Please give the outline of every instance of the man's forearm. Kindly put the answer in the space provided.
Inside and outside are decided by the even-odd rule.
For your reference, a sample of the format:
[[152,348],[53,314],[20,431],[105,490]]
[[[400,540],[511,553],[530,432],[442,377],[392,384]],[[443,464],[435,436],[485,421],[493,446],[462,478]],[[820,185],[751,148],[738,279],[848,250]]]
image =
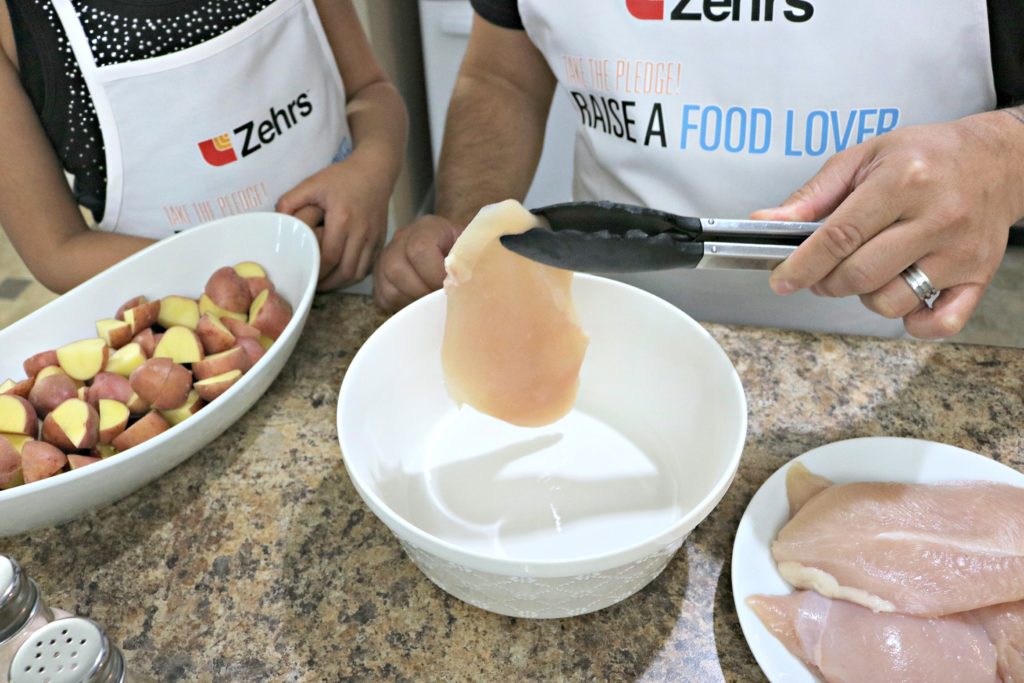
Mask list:
[[481,206],[510,198],[523,200],[530,186],[542,152],[548,113],[554,88],[553,81],[544,98],[529,94],[502,79],[485,75],[460,74],[450,105],[438,173],[436,213],[447,218],[462,228],[471,220]]

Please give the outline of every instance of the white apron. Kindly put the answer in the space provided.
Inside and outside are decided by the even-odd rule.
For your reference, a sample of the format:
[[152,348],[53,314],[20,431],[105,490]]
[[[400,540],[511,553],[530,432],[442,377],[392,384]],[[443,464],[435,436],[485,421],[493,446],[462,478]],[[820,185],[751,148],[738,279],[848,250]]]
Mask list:
[[176,53],[120,64],[98,67],[71,0],[52,0],[81,70],[99,119],[105,149],[107,174],[106,203],[100,229],[158,239],[214,219],[243,212],[272,210],[280,196],[311,174],[350,154],[352,146],[345,110],[346,100],[344,86],[312,0],[278,0],[242,24],[213,39]]
[[[985,0],[725,0],[518,0],[525,29],[575,103],[579,117],[576,145],[574,195],[577,200],[601,199],[637,204],[698,217],[746,218],[752,210],[776,206],[814,174],[831,154],[897,127],[950,120],[994,108],[995,101]],[[889,321],[866,310],[856,297],[829,300],[804,292],[781,298],[770,291],[767,271],[679,270],[622,277],[660,295],[702,321],[891,336],[904,333],[901,321]]]

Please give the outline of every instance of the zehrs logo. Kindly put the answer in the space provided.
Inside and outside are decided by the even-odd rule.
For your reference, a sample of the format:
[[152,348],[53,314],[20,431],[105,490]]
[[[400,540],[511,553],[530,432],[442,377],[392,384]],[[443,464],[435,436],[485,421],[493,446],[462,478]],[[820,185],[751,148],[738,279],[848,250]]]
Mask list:
[[796,23],[805,22],[811,19],[814,13],[814,8],[811,2],[807,0],[625,0],[627,8],[631,15],[637,19],[659,21],[667,20],[678,21],[697,21],[706,20],[714,22],[748,20],[754,22],[770,22],[782,19]]
[[268,118],[260,121],[251,120],[233,129],[232,133],[226,133],[198,143],[199,149],[205,161],[212,166],[218,167],[226,165],[248,156],[271,144],[311,114],[314,109],[307,92],[300,95],[286,106],[281,108],[271,107]]

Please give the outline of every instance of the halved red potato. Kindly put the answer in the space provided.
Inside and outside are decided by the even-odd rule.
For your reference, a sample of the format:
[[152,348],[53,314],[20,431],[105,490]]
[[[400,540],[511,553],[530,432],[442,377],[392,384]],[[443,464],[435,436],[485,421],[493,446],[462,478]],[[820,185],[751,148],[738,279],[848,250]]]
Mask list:
[[19,396],[7,394],[0,396],[0,432],[29,435],[34,437],[37,433],[38,421],[36,410],[28,400]]
[[108,346],[114,349],[118,349],[129,343],[132,339],[132,326],[127,322],[122,320],[110,319],[96,321],[97,336],[105,341]]
[[65,401],[48,414],[43,421],[42,432],[43,440],[65,451],[83,450],[91,448],[98,442],[99,432],[99,416],[96,409],[83,400],[73,398]]
[[195,382],[194,389],[203,400],[210,402],[217,398],[226,391],[242,377],[242,370],[236,369],[225,373],[217,375]]
[[176,409],[160,411],[162,415],[171,426],[177,425],[193,415],[207,404],[194,389],[190,393],[184,405]]
[[0,438],[0,490],[5,490],[20,485],[24,482],[22,471],[22,458],[20,450],[5,439]]
[[104,340],[100,338],[90,338],[71,343],[57,349],[58,364],[68,375],[74,379],[85,381],[92,379],[95,375],[104,370],[109,356],[109,348]]
[[198,322],[200,315],[197,300],[182,296],[172,295],[161,299],[157,321],[161,326],[168,328],[179,326],[194,330]]
[[208,313],[204,313],[199,320],[196,331],[204,350],[206,354],[218,353],[226,350],[235,345],[235,337],[222,321]]
[[276,340],[286,327],[292,316],[291,306],[277,293],[270,290],[263,290],[253,300],[249,314],[249,324],[259,329],[262,334]]
[[22,469],[25,483],[30,483],[48,478],[60,472],[67,463],[67,457],[60,449],[48,443],[41,441],[33,441],[26,444],[22,451]]
[[123,452],[156,436],[170,428],[166,420],[157,411],[151,411],[119,435],[111,444],[119,452]]
[[142,399],[158,410],[169,410],[181,407],[185,403],[192,388],[192,374],[189,370],[167,358],[155,358],[147,361],[130,375],[129,382],[134,392]]
[[215,271],[208,280],[205,287],[205,294],[218,306],[228,311],[236,313],[247,313],[252,302],[252,298],[247,281],[231,267],[222,267]]
[[130,412],[126,404],[116,400],[106,399],[100,399],[98,403],[99,423],[99,432],[98,439],[100,443],[109,444],[127,428],[130,416]]
[[199,297],[199,309],[200,315],[208,313],[220,319],[231,318],[242,321],[247,320],[247,313],[237,313],[223,308],[217,305],[209,296],[204,293]]
[[27,377],[35,377],[36,374],[45,367],[58,365],[58,359],[56,350],[49,350],[35,354],[24,361],[23,366]]
[[229,372],[236,369],[243,373],[249,370],[251,363],[248,353],[240,346],[235,346],[228,350],[208,356],[203,360],[192,364],[192,372],[197,380],[202,380]]
[[176,363],[189,364],[202,360],[205,355],[201,341],[194,331],[184,326],[171,326],[163,334],[153,353],[153,358],[168,358]]
[[73,379],[58,368],[54,368],[57,372],[46,372],[52,368],[47,368],[40,372],[34,385],[28,396],[28,400],[34,407],[38,416],[42,418],[66,400],[78,397],[78,387]]

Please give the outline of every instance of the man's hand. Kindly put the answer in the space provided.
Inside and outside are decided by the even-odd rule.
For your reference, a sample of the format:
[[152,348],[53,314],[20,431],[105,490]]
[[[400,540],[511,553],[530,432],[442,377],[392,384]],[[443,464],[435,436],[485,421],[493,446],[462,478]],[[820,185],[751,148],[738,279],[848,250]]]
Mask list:
[[398,231],[384,249],[374,271],[374,298],[378,305],[385,310],[392,312],[431,292],[441,288],[445,277],[444,259],[452,248],[460,232],[455,224],[440,216],[426,215]]
[[[321,260],[319,291],[325,291],[346,286],[362,280],[369,274],[376,254],[385,239],[389,194],[392,185],[383,172],[376,172],[372,164],[362,163],[355,155],[347,160],[333,164],[308,178],[280,198],[276,209],[283,213],[291,214],[312,225],[320,242]],[[313,224],[322,213],[322,227]]]
[[[1005,252],[1009,227],[1024,215],[1024,124],[1009,110],[976,115],[953,122],[899,129],[837,154],[810,180],[780,207],[755,212],[755,219],[809,221],[825,219],[824,225],[771,274],[771,286],[780,295],[806,288],[819,295],[836,297],[859,295],[866,307],[888,318],[903,318],[908,333],[921,338],[940,338],[960,332],[974,311]],[[916,262],[942,293],[931,310],[921,303],[899,273]]]

